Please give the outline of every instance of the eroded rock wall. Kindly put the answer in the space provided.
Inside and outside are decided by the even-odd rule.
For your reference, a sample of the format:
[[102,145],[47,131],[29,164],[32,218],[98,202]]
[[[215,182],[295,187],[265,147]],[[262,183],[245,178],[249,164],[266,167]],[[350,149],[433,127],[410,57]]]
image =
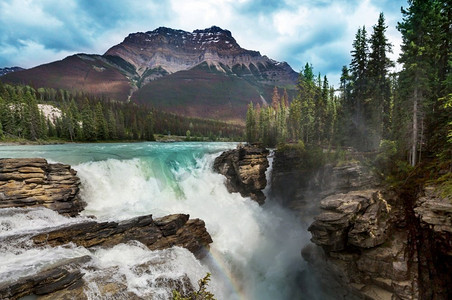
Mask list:
[[215,159],[213,168],[217,172],[224,175],[226,178],[226,186],[229,192],[238,192],[244,197],[249,197],[260,204],[265,203],[265,196],[262,191],[266,186],[267,182],[265,173],[269,165],[267,157],[269,152],[266,148],[256,145],[240,145],[235,149],[223,152],[220,156]]
[[30,158],[16,159],[0,158],[0,208],[17,207],[24,207],[43,206],[69,216],[76,216],[82,211],[86,204],[81,199],[79,195],[79,190],[80,180],[76,175],[76,171],[72,169],[69,165],[61,164],[49,164],[45,159],[39,158]]

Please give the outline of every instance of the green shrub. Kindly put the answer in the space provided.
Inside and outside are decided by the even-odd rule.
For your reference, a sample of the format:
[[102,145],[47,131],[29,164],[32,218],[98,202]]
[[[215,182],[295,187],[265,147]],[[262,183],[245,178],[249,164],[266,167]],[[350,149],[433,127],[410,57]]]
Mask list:
[[211,274],[207,272],[206,276],[198,281],[198,290],[191,293],[186,297],[183,297],[178,291],[174,290],[173,291],[173,295],[172,300],[215,300],[214,295],[209,291],[207,289],[210,279]]

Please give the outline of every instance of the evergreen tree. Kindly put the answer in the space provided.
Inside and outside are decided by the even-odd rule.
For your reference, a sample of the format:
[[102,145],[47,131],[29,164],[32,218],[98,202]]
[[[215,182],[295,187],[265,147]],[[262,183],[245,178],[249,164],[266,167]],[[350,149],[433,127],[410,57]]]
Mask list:
[[410,163],[413,167],[418,162],[420,150],[420,140],[423,133],[421,130],[425,113],[424,108],[427,106],[426,99],[431,89],[428,75],[434,73],[431,62],[432,57],[429,55],[432,50],[429,46],[430,36],[432,32],[431,22],[432,14],[432,8],[435,1],[416,1],[410,1],[410,7],[407,9],[402,9],[403,21],[398,23],[398,28],[402,35],[403,42],[402,47],[402,53],[398,61],[403,64],[403,69],[400,74],[400,92],[398,102],[395,104],[400,106],[399,110],[407,112],[404,119],[399,120],[411,123],[409,127],[411,132],[400,132],[398,138],[400,145],[403,149],[409,150],[410,154]]
[[280,100],[280,96],[278,90],[279,89],[275,86],[273,90],[272,99],[272,106],[275,112],[279,110]]
[[257,134],[256,129],[257,129],[256,125],[256,115],[252,101],[248,106],[248,108],[246,116],[246,140],[249,144],[250,143],[256,142],[256,138]]
[[85,107],[82,112],[82,125],[83,139],[87,141],[95,141],[97,138],[97,134],[95,124],[95,119],[92,110],[91,110],[89,105],[85,105]]
[[114,113],[112,109],[109,109],[108,112],[107,116],[108,130],[108,134],[110,138],[114,140],[118,138],[117,131],[117,121],[115,117]]
[[103,113],[103,108],[101,102],[96,103],[95,114],[95,125],[97,133],[97,139],[101,140],[105,140],[108,139],[108,127],[107,122]]
[[144,130],[144,139],[148,141],[155,141],[154,134],[154,130],[152,113],[150,112],[149,112],[146,117],[145,121]]
[[350,67],[352,82],[352,93],[351,102],[349,106],[353,108],[351,115],[351,120],[349,134],[352,139],[352,145],[358,149],[363,150],[367,150],[369,145],[367,139],[368,136],[364,104],[366,100],[368,89],[367,85],[368,83],[367,73],[368,55],[367,32],[364,25],[363,27],[358,29],[354,42],[353,41],[352,59]]
[[301,103],[299,99],[295,99],[291,104],[289,110],[289,134],[290,138],[294,141],[297,141],[302,139],[302,135],[301,131],[302,126],[301,107]]
[[370,96],[371,101],[369,101],[368,107],[374,138],[373,148],[377,148],[382,138],[389,138],[390,118],[391,97],[390,93],[389,68],[393,67],[392,61],[388,58],[387,54],[392,52],[392,47],[385,35],[387,27],[385,21],[383,13],[380,13],[377,24],[373,28],[373,32],[370,39],[370,51],[367,71],[369,80]]

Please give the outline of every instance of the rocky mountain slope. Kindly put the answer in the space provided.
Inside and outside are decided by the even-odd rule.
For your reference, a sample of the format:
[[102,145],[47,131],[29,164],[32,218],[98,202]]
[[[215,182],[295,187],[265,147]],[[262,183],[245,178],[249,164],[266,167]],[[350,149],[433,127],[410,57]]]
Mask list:
[[19,71],[24,70],[23,68],[19,67],[6,67],[4,68],[0,68],[0,76],[6,75],[6,74]]
[[48,87],[73,91],[83,91],[90,94],[102,96],[121,101],[132,101],[151,104],[164,110],[190,116],[203,117],[233,121],[244,119],[247,104],[251,101],[255,102],[270,101],[273,86],[288,87],[289,95],[294,88],[298,75],[287,63],[275,61],[256,51],[247,50],[240,47],[229,31],[214,26],[206,29],[189,32],[162,27],[153,31],[133,33],[126,37],[123,42],[110,48],[104,55],[77,54],[58,61],[43,65],[21,72],[10,73],[2,77],[2,81],[6,82],[30,84],[36,87]]

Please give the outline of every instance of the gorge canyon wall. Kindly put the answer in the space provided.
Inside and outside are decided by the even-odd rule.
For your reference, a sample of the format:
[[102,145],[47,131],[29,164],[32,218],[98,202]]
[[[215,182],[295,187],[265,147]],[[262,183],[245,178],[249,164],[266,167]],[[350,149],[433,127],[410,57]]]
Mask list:
[[273,165],[271,194],[285,206],[298,212],[302,220],[310,225],[308,230],[312,233],[311,243],[302,249],[302,256],[308,263],[308,276],[313,276],[325,293],[324,297],[332,299],[450,299],[452,295],[451,271],[452,247],[451,237],[452,227],[452,200],[440,197],[433,186],[406,193],[387,188],[381,185],[364,164],[356,160],[350,160],[337,165],[328,164],[317,168],[308,170],[300,166],[300,154],[292,149],[286,149],[275,153]]

